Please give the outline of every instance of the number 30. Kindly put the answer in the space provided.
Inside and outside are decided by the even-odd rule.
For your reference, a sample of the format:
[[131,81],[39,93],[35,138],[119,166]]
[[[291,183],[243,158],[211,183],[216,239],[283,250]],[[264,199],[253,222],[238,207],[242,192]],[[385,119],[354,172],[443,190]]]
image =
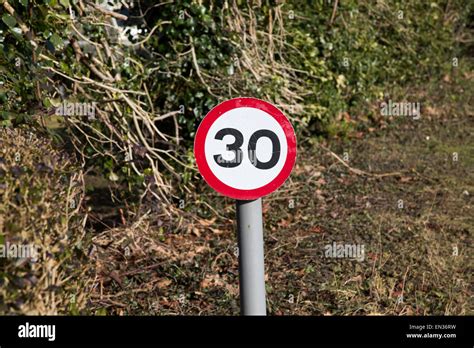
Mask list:
[[[271,169],[278,163],[281,149],[280,142],[276,134],[269,130],[264,129],[254,132],[250,138],[248,146],[248,152],[251,163],[258,169]],[[241,147],[244,140],[242,133],[236,129],[232,128],[225,128],[218,131],[215,137],[218,140],[223,140],[225,135],[232,135],[235,140],[233,144],[227,144],[226,151],[234,151],[235,157],[233,160],[227,161],[222,158],[222,155],[214,155],[214,159],[219,166],[226,168],[233,168],[239,166],[242,161],[242,152]],[[256,149],[257,141],[262,137],[266,137],[270,139],[273,147],[272,156],[267,162],[261,162],[256,155]]]

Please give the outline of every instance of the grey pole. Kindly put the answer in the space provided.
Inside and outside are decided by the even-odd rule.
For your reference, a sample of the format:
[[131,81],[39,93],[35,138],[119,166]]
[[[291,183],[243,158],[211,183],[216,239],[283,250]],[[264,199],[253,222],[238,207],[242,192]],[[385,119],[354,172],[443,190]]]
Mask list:
[[239,254],[240,292],[241,315],[266,315],[264,260],[263,225],[262,220],[262,198],[248,201],[237,200],[236,205]]

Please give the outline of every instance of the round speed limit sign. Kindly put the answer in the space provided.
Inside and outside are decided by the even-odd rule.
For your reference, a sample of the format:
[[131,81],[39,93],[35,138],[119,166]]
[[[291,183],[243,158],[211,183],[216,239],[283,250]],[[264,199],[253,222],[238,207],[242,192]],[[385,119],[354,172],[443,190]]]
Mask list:
[[194,153],[199,170],[202,176],[211,187],[222,195],[241,200],[252,200],[266,195],[274,191],[283,184],[290,174],[296,159],[296,138],[292,125],[283,113],[270,103],[254,98],[235,98],[224,102],[213,108],[202,121],[197,131],[194,146]]

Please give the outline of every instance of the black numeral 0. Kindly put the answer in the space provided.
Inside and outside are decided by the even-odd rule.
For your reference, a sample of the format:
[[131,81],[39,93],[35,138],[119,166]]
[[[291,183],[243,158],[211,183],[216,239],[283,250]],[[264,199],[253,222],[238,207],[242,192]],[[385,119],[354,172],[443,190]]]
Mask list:
[[[277,135],[273,132],[264,128],[263,130],[259,130],[253,133],[249,141],[248,152],[251,163],[258,169],[271,169],[278,163],[280,156],[281,149],[280,142]],[[219,166],[227,168],[231,168],[236,167],[242,163],[242,152],[241,147],[243,143],[243,136],[241,132],[233,128],[224,128],[217,132],[215,139],[222,140],[225,135],[233,135],[235,139],[235,143],[227,145],[227,151],[234,151],[235,155],[234,159],[230,161],[226,161],[222,159],[222,155],[214,155],[214,159]],[[273,147],[272,156],[268,162],[261,162],[256,155],[256,149],[257,141],[262,137],[266,137],[270,139]]]

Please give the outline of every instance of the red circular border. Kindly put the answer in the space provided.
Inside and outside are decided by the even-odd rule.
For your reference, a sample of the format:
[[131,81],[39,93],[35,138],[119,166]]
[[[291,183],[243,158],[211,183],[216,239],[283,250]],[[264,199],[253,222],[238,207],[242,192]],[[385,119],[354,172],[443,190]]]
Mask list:
[[[211,187],[222,195],[241,200],[253,200],[269,194],[279,188],[286,180],[289,176],[296,160],[296,137],[292,125],[283,113],[273,105],[260,99],[252,98],[235,98],[223,102],[216,106],[208,113],[199,126],[195,137],[194,148],[194,153],[199,171],[205,180]],[[286,137],[288,147],[287,156],[284,166],[278,175],[269,183],[257,189],[245,190],[234,188],[224,183],[215,176],[211,170],[205,158],[205,140],[208,132],[212,124],[221,116],[228,111],[239,107],[250,107],[259,109],[271,115],[282,127]]]

